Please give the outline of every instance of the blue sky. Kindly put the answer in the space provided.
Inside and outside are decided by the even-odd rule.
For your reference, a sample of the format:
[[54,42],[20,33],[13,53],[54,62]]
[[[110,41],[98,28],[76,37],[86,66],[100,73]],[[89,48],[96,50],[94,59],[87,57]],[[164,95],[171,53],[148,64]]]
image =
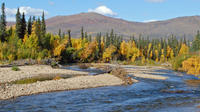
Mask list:
[[70,15],[79,13],[84,12],[95,12],[110,16],[127,20],[132,21],[144,22],[158,20],[164,20],[181,16],[187,16],[200,15],[200,0],[1,0],[0,3],[5,2],[6,6],[7,18],[10,21],[14,21],[15,18],[16,8],[21,7],[21,12],[25,12],[27,16],[28,15],[32,15],[39,16],[42,12],[44,9],[46,16],[46,18],[48,18],[59,15]]

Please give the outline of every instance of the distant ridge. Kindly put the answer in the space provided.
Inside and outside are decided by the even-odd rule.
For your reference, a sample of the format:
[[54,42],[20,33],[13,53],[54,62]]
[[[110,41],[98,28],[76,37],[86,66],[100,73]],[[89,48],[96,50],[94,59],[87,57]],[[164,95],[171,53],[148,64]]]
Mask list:
[[79,14],[67,16],[57,16],[50,18],[46,20],[47,27],[47,31],[53,33],[57,33],[59,29],[62,29],[62,31],[67,32],[68,29],[71,29],[73,38],[74,37],[80,37],[80,30],[83,25],[84,28],[86,32],[87,30],[88,34],[90,34],[94,35],[99,32],[101,32],[104,34],[107,32],[111,31],[111,29],[114,29],[115,33],[128,37],[132,35],[134,35],[137,37],[141,34],[146,37],[148,36],[151,38],[157,38],[171,36],[169,35],[173,34],[178,37],[183,37],[184,35],[189,39],[193,39],[194,35],[196,34],[197,30],[200,30],[200,16],[194,16],[180,17],[163,21],[159,21],[146,23],[138,22],[132,22],[121,19],[115,18],[110,17],[95,13],[81,13]]

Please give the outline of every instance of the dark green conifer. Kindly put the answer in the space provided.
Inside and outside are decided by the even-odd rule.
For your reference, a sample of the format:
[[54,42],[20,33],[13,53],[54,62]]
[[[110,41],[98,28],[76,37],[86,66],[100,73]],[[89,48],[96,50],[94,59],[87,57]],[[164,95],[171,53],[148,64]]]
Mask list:
[[5,7],[5,3],[2,3],[1,11],[0,24],[0,39],[1,41],[5,41],[6,39],[6,20]]
[[22,22],[21,19],[21,14],[19,10],[19,8],[17,9],[16,18],[16,33],[19,38],[23,37],[21,35]]
[[71,30],[68,30],[68,46],[71,47],[72,47],[71,36]]
[[31,35],[32,29],[32,23],[33,25],[32,21],[32,17],[30,16],[28,21],[27,28],[28,35]]

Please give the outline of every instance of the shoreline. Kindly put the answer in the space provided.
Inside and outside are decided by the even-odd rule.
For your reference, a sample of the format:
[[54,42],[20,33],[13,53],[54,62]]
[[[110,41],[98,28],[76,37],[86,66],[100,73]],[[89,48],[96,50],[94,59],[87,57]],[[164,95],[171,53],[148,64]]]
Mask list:
[[[87,72],[78,71],[65,69],[59,69],[61,68],[55,69],[46,65],[32,65],[30,66],[19,66],[20,71],[15,71],[11,70],[11,67],[8,67],[0,68],[0,100],[6,100],[14,98],[21,96],[26,96],[36,94],[52,92],[61,91],[77,90],[81,89],[92,88],[110,86],[115,86],[124,85],[124,81],[118,77],[115,76],[110,74],[89,75],[89,73]],[[27,84],[12,84],[11,82],[23,79],[26,79],[35,77],[43,75],[47,75],[48,77],[48,74],[54,74],[54,76],[61,74],[65,74],[65,76],[72,76],[72,77],[64,79],[54,80],[36,81],[38,82]],[[131,80],[135,83],[138,81],[133,79]]]
[[6,86],[6,88],[4,91],[0,90],[0,100],[5,100],[15,98],[21,96],[26,96],[35,94],[52,92],[61,91],[77,90],[81,89],[92,88],[108,86],[116,86],[123,85],[124,82],[120,79],[112,75],[106,74],[101,74],[103,75],[91,76],[80,76],[72,78],[66,79],[55,80],[38,82],[30,84],[15,84],[10,86]]
[[[13,71],[12,72],[11,67],[8,67],[0,68],[0,100],[6,100],[14,98],[21,96],[27,96],[37,94],[52,92],[65,91],[84,89],[95,88],[99,87],[112,86],[117,86],[124,85],[125,81],[119,77],[109,74],[89,75],[89,72],[85,72],[59,68],[55,69],[47,65],[31,65],[29,66],[19,66],[20,70],[21,71]],[[169,77],[165,77],[161,75],[163,74],[155,75],[149,75],[155,70],[166,69],[168,68],[158,67],[139,66],[127,65],[120,65],[120,67],[124,68],[129,75],[134,77],[129,79],[134,83],[135,83],[139,82],[133,78],[136,77],[147,78],[161,80],[165,80]],[[53,80],[38,81],[34,83],[26,84],[10,84],[10,82],[19,80],[24,79],[31,78],[43,75],[48,76],[59,76],[59,74],[62,75],[69,76],[73,76],[65,79]],[[115,67],[119,65],[111,64],[93,64],[95,69],[101,66],[113,66]],[[5,82],[5,87],[2,88],[2,84],[4,84]],[[135,67],[131,69],[126,69],[130,67]],[[132,73],[136,75],[132,75],[132,74]]]

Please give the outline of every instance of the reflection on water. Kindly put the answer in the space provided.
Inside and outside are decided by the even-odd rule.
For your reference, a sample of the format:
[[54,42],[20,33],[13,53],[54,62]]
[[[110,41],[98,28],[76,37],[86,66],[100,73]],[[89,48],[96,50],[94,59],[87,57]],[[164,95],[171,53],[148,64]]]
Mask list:
[[[140,82],[132,85],[127,86],[123,86],[105,87],[89,89],[69,91],[39,94],[40,95],[24,96],[20,97],[12,100],[0,101],[0,112],[12,111],[35,112],[43,111],[50,112],[102,112],[102,111],[109,112],[169,112],[198,112],[199,108],[195,107],[200,104],[200,95],[199,80],[193,76],[185,75],[182,76],[176,75],[176,73],[170,70],[160,70],[154,72],[162,72],[161,74],[170,78],[164,81],[147,79],[137,78]],[[156,75],[160,75],[157,73],[153,74]]]

